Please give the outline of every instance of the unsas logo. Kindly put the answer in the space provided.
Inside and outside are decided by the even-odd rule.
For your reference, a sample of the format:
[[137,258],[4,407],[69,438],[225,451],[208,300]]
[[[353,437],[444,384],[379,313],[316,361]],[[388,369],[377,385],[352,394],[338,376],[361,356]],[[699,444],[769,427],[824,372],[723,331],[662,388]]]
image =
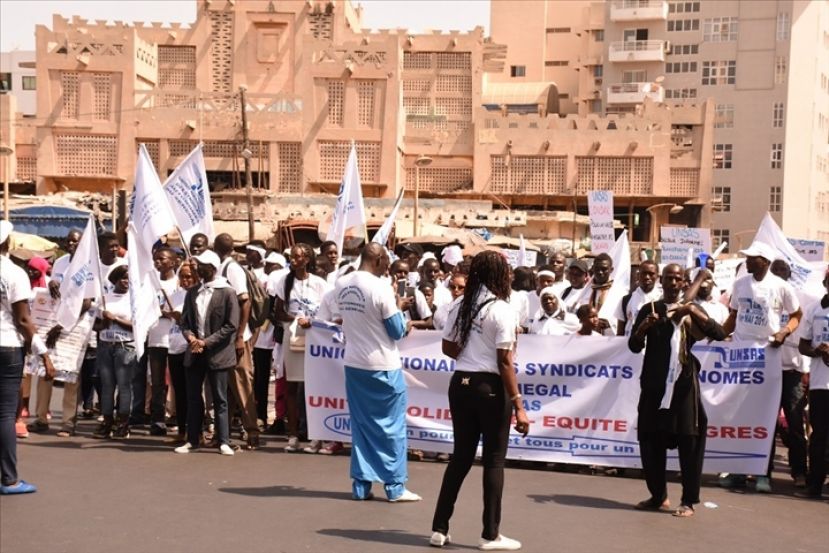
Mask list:
[[323,424],[325,428],[331,431],[344,436],[351,436],[351,421],[349,413],[337,413],[328,416],[324,419]]

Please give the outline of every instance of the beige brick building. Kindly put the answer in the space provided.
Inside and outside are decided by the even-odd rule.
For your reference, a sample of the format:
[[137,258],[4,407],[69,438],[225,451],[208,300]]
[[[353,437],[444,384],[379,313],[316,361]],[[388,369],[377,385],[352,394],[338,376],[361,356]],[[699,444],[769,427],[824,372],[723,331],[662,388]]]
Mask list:
[[[256,216],[263,221],[292,218],[322,219],[329,214],[352,139],[356,143],[364,192],[381,220],[401,187],[418,191],[429,207],[418,214],[424,223],[497,227],[525,236],[552,239],[576,234],[565,211],[586,212],[586,192],[595,188],[615,191],[617,219],[631,228],[634,239],[649,244],[654,226],[666,221],[668,209],[646,210],[653,204],[684,205],[671,222],[695,226],[709,222],[714,112],[713,102],[697,101],[671,107],[648,101],[625,113],[605,115],[577,109],[578,76],[543,73],[545,54],[538,54],[538,71],[515,85],[504,62],[526,47],[521,37],[486,38],[481,30],[410,34],[405,29],[368,32],[361,27],[361,12],[347,1],[198,0],[198,18],[189,26],[116,22],[112,25],[55,15],[51,26],[36,28],[37,119],[12,119],[18,160],[22,152],[35,157],[37,194],[74,190],[110,192],[131,189],[137,145],[145,142],[163,179],[200,140],[204,142],[208,174],[218,219],[241,220],[248,218],[242,175],[240,86],[246,89]],[[579,240],[584,232],[584,219],[576,216]],[[413,217],[408,202],[402,218]],[[501,5],[493,3],[493,19]]]
[[671,105],[713,101],[715,113],[713,139],[713,173],[711,196],[717,200],[711,222],[715,240],[727,240],[734,249],[747,246],[765,212],[770,212],[790,237],[829,240],[829,83],[829,2],[800,0],[614,0],[602,1],[571,0],[511,2],[492,2],[492,39],[509,45],[504,73],[488,76],[491,80],[516,82],[540,80],[557,82],[563,112],[584,114],[632,113],[645,98]]

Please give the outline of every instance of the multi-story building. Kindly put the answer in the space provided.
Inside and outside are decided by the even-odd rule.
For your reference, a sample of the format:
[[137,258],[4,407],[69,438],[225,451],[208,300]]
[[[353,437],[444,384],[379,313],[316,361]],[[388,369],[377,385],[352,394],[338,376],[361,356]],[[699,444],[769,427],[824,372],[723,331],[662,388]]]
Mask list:
[[[560,114],[570,101],[551,83],[496,83],[511,45],[489,40],[482,31],[414,34],[402,30],[369,32],[361,28],[361,12],[348,1],[200,0],[193,25],[104,24],[55,16],[51,28],[37,26],[37,125],[20,120],[15,133],[17,149],[29,144],[36,152],[38,194],[70,190],[110,192],[131,189],[137,145],[145,143],[163,179],[202,140],[217,219],[247,219],[241,151],[241,109],[247,116],[256,218],[265,221],[294,217],[322,219],[329,215],[352,141],[356,144],[364,195],[375,206],[389,206],[402,187],[432,201],[417,219],[451,225],[501,227],[527,225],[525,236],[569,237],[574,226],[555,212],[572,209],[586,213],[586,191],[611,188],[617,196],[618,217],[643,242],[650,242],[656,223],[650,213],[666,218],[667,210],[646,211],[654,202],[687,206],[676,219],[692,226],[707,221],[706,205],[710,191],[713,106],[703,102],[672,108],[648,102],[633,114]],[[415,216],[406,204],[402,219]],[[388,210],[377,208],[375,215],[381,220]]]
[[35,59],[36,55],[35,51],[12,50],[14,51],[0,53],[0,93],[13,94],[16,98],[18,112],[25,117],[34,117],[36,113],[36,90]]
[[490,77],[502,81],[539,80],[556,81],[563,110],[585,114],[634,112],[646,98],[670,105],[695,103],[710,99],[715,106],[712,191],[715,210],[710,221],[715,241],[728,241],[733,249],[747,246],[764,214],[769,211],[790,237],[829,240],[829,162],[827,144],[829,127],[829,4],[821,1],[793,0],[744,1],[730,0],[610,0],[603,2],[580,0],[524,2],[518,10],[515,2],[492,2],[492,39],[509,45],[506,63],[510,71]]

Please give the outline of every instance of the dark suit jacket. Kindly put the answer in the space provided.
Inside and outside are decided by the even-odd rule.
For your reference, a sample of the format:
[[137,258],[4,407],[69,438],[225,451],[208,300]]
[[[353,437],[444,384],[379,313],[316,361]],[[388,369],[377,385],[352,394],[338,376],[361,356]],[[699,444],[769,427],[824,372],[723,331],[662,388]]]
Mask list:
[[[190,288],[186,295],[182,312],[180,327],[185,338],[192,336],[205,340],[205,346],[203,354],[206,358],[210,370],[226,369],[235,366],[237,362],[235,347],[240,313],[236,293],[232,287],[219,288],[215,289],[206,310],[205,331],[205,336],[199,336],[196,297],[201,286]],[[192,365],[194,355],[189,348],[185,352],[184,364],[187,368]]]

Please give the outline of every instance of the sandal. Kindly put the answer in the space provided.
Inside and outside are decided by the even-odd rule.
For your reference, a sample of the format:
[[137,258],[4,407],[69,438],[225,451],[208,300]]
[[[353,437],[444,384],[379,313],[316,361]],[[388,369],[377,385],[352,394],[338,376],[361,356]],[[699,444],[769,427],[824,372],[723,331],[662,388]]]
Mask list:
[[646,511],[656,511],[668,509],[670,508],[670,502],[667,498],[660,503],[656,502],[653,498],[650,498],[639,502],[633,507],[637,510]]
[[688,505],[681,505],[674,511],[673,516],[677,517],[681,517],[685,518],[695,516],[695,511],[693,507]]
[[70,427],[63,427],[57,432],[56,436],[62,438],[67,438],[75,435],[75,429]]

